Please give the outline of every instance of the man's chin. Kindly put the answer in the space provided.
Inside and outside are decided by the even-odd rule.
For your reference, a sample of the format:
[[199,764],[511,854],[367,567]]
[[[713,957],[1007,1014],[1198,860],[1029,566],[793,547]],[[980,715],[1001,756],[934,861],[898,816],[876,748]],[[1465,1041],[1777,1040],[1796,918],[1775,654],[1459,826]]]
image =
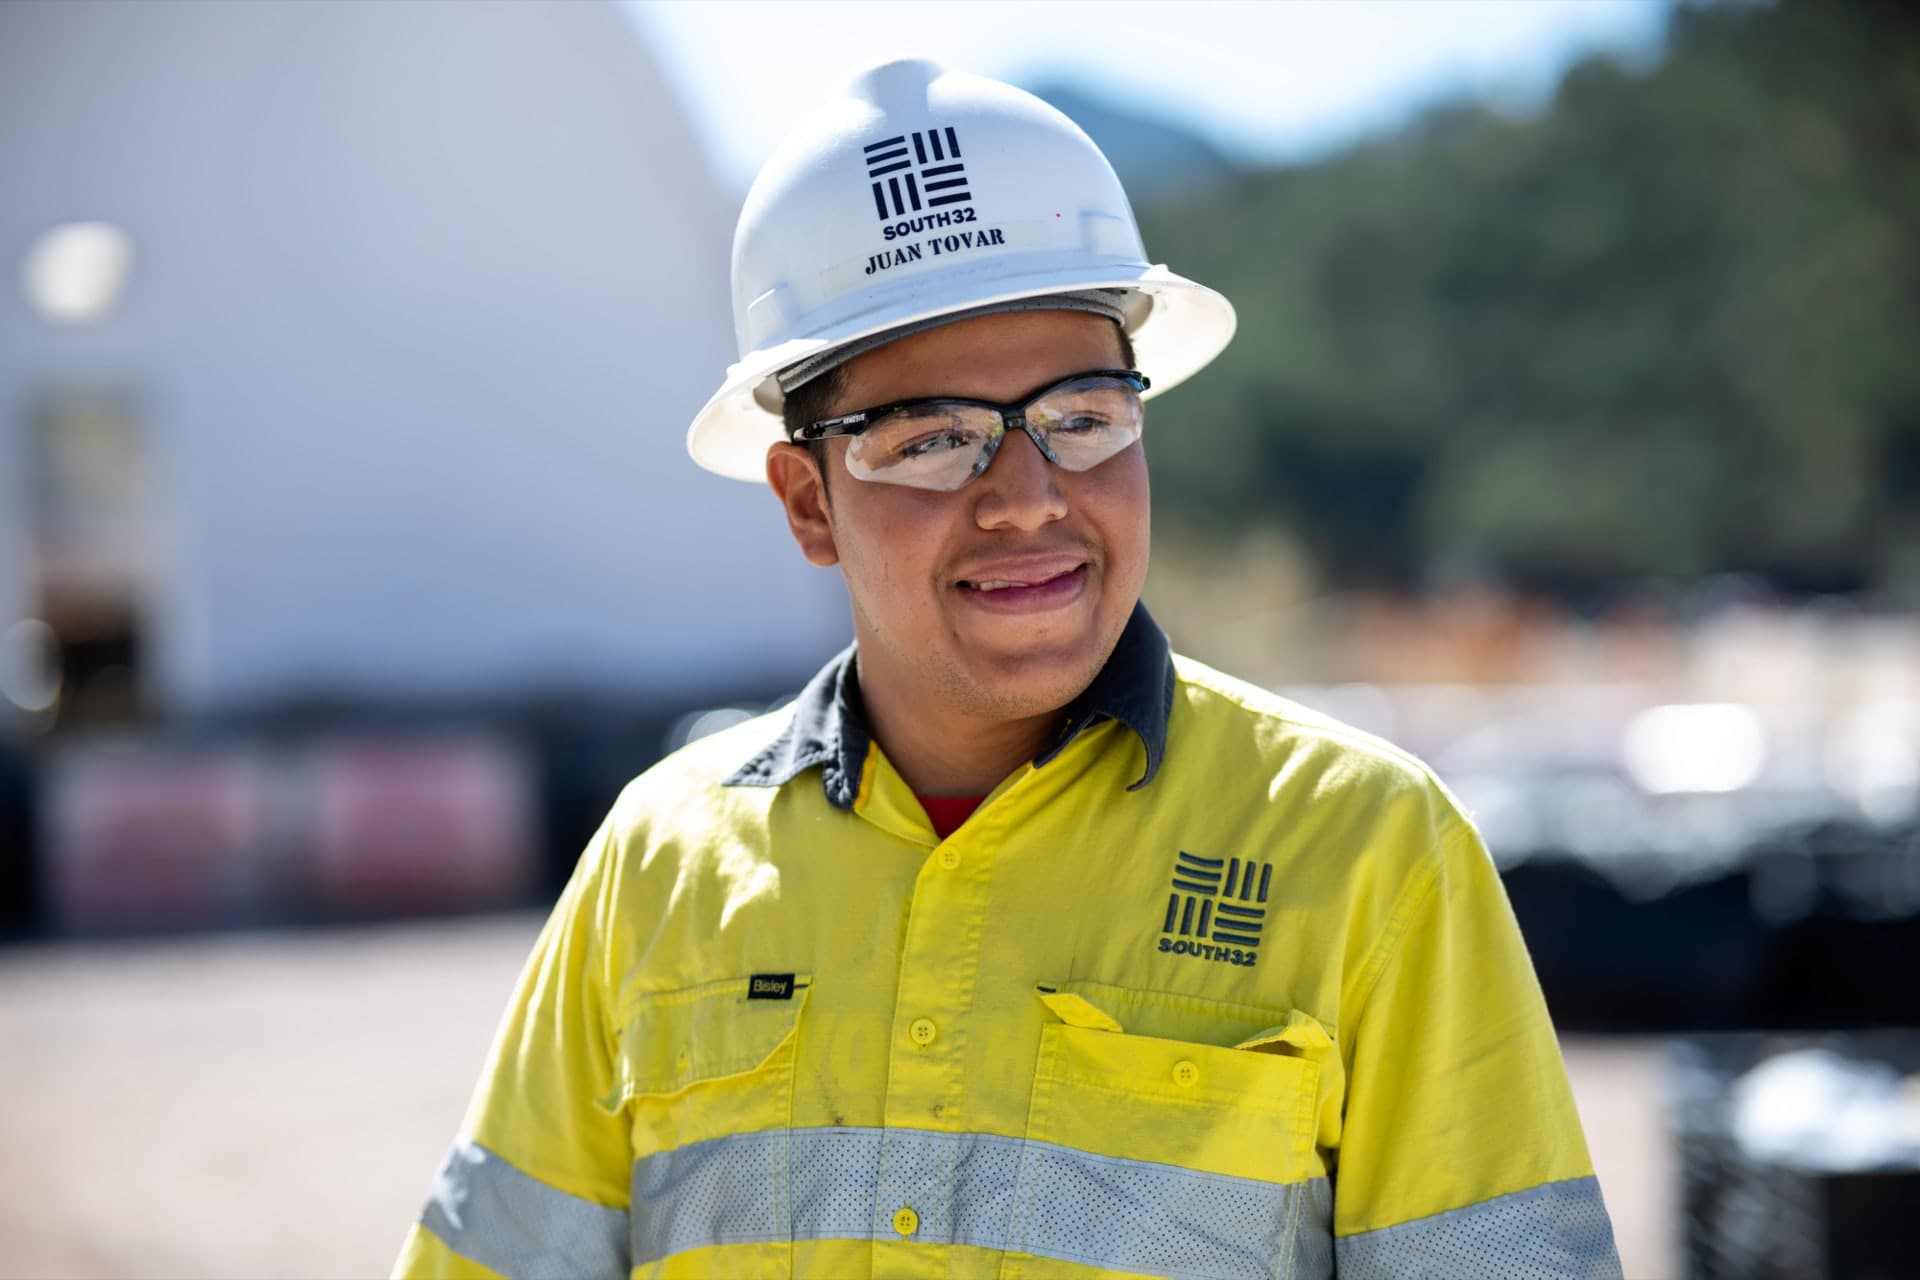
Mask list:
[[1082,630],[1073,635],[1021,645],[973,645],[960,657],[980,702],[992,707],[997,719],[1023,719],[1054,713],[1080,695],[1100,672],[1112,646],[1090,630]]

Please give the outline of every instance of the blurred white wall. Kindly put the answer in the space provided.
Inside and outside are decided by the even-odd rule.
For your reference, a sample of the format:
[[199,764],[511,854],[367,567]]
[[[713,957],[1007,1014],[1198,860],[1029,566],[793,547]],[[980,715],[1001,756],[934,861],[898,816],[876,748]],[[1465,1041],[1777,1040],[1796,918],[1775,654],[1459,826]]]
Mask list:
[[[0,632],[26,607],[23,419],[47,387],[105,385],[129,389],[150,460],[154,500],[145,611],[147,693],[185,713],[292,696],[476,696],[695,689],[803,677],[848,629],[836,577],[803,565],[767,492],[698,472],[683,451],[684,428],[732,358],[725,275],[733,214],[635,33],[611,3],[8,2],[0,5]],[[45,229],[77,218],[112,221],[132,239],[133,267],[119,305],[92,323],[50,324],[19,287],[21,258]]]

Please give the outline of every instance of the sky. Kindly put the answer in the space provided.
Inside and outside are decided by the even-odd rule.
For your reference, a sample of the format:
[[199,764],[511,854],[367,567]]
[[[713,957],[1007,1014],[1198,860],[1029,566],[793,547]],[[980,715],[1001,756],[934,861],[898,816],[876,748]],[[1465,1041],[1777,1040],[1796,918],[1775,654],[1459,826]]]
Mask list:
[[1152,111],[1200,130],[1230,155],[1253,163],[1307,159],[1402,122],[1436,100],[1470,94],[1518,111],[1539,106],[1564,70],[1589,52],[1604,51],[1638,66],[1657,57],[1670,0],[1028,0],[621,0],[707,144],[717,178],[741,192],[786,128],[862,65],[909,53],[1027,85],[1067,82],[1123,107]]

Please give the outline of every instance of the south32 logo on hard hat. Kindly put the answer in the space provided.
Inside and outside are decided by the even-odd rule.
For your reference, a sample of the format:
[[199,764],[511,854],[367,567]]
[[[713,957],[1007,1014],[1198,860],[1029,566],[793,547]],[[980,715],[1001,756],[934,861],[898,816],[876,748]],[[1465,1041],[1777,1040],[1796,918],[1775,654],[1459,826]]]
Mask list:
[[1253,966],[1261,942],[1272,875],[1272,865],[1239,859],[1204,858],[1183,850],[1177,853],[1158,950],[1163,953],[1182,955],[1241,966]]
[[869,187],[884,240],[894,245],[869,256],[863,274],[871,276],[904,264],[980,248],[1006,247],[1002,228],[967,226],[979,220],[955,127],[943,126],[894,135],[863,146]]
[[926,208],[932,209],[971,201],[956,130],[949,126],[886,138],[864,148],[872,194],[879,220],[885,222]]

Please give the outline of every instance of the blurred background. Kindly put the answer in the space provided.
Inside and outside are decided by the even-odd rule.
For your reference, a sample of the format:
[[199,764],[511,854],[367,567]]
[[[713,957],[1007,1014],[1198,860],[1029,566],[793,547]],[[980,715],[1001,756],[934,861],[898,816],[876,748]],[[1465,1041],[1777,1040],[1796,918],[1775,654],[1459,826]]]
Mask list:
[[1146,597],[1180,649],[1387,737],[1429,759],[1472,809],[1500,863],[1557,1022],[1630,1278],[1920,1275],[1920,627],[1920,10],[1889,3],[703,4],[16,0],[0,5],[0,1276],[360,1276],[384,1273],[446,1147],[543,910],[622,783],[674,746],[780,702],[849,634],[838,580],[801,563],[767,494],[696,470],[681,437],[732,356],[726,282],[731,225],[748,181],[787,123],[865,61],[910,51],[1016,81],[1060,105],[1108,151],[1133,197],[1151,255],[1233,297],[1241,333],[1216,366],[1153,404],[1156,555]]

